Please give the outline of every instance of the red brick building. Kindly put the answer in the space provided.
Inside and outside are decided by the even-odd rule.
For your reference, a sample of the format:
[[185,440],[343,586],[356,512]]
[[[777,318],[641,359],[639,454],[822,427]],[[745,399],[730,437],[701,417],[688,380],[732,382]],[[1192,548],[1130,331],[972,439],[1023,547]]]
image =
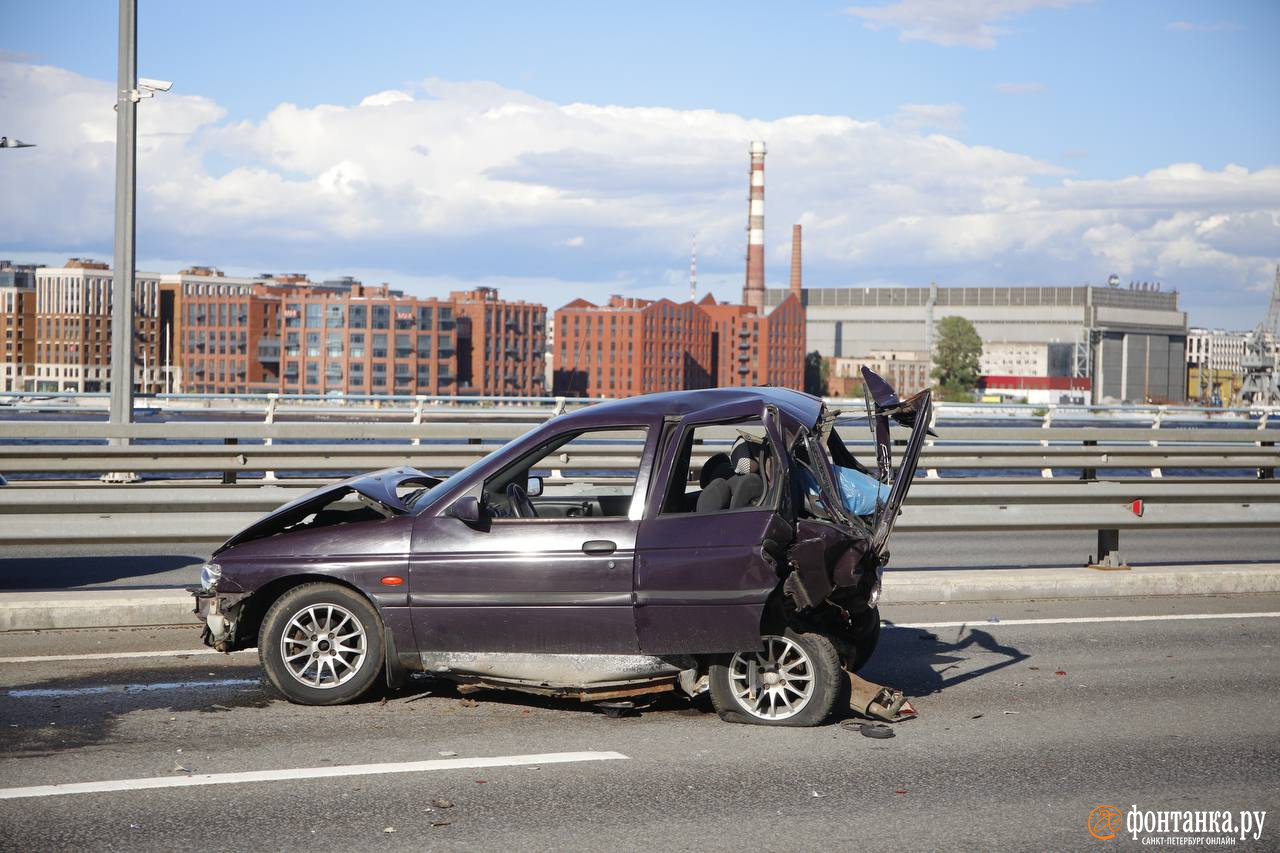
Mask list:
[[544,363],[546,332],[546,306],[521,301],[509,302],[499,299],[496,288],[481,287],[474,290],[450,293],[450,297],[457,323],[458,350],[457,371],[459,394],[489,396],[539,396],[546,393]]
[[14,264],[0,259],[0,335],[3,341],[2,360],[0,364],[0,391],[8,392],[24,390],[22,383],[28,367],[34,361],[35,345],[35,267]]
[[760,314],[748,305],[717,303],[709,293],[697,305],[709,317],[712,330],[712,351],[710,371],[719,387],[768,385],[803,389],[805,316],[799,297],[792,295],[785,299],[768,314]]
[[621,397],[661,391],[730,386],[769,385],[803,388],[805,311],[796,297],[787,298],[768,315],[759,315],[750,306],[718,303],[709,294],[698,303],[613,297],[603,306],[579,299],[559,309],[555,314],[554,393],[562,396]]
[[556,311],[553,393],[564,396],[623,397],[660,391],[714,387],[711,371],[711,329],[709,316],[692,302],[678,303],[665,299],[655,301],[614,296],[603,306],[580,298]]

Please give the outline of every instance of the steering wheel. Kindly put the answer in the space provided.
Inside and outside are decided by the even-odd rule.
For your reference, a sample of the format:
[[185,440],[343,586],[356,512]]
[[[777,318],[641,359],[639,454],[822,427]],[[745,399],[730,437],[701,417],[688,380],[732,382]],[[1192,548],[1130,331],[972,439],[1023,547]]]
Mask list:
[[526,489],[518,484],[513,482],[506,487],[506,496],[513,515],[518,518],[538,518],[536,510],[529,498]]

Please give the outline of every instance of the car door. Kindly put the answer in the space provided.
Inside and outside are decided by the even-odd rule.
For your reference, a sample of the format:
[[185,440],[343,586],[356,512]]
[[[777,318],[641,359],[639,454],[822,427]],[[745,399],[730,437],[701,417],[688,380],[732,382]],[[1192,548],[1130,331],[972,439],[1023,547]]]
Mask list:
[[[520,518],[488,514],[476,523],[445,515],[418,519],[410,562],[412,619],[419,649],[428,651],[576,653],[633,654],[639,652],[635,626],[632,588],[635,550],[653,452],[647,431],[625,515],[563,516]],[[517,471],[527,472],[538,460],[513,462]]]
[[648,654],[731,652],[757,648],[760,643],[760,623],[765,602],[778,583],[773,542],[787,544],[792,531],[778,512],[787,462],[774,411],[764,417],[771,452],[775,454],[774,477],[759,505],[708,512],[680,511],[676,496],[682,492],[689,467],[681,458],[690,450],[695,432],[712,424],[679,424],[668,427],[661,462],[648,517],[641,522],[636,563],[636,618],[640,652]]

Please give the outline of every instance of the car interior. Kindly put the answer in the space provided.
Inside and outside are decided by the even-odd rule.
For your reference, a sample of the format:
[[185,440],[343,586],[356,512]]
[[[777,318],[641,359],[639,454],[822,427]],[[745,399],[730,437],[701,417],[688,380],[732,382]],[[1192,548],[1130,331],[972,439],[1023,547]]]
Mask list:
[[[721,438],[715,433],[724,431],[724,427],[699,427],[687,434],[679,455],[673,464],[670,488],[661,511],[665,514],[707,514],[761,506],[775,478],[776,461],[762,427],[756,424],[737,424],[732,427],[736,434],[732,439]],[[694,453],[695,447],[702,451],[715,448],[699,465]],[[697,485],[691,480],[696,469]]]
[[[628,516],[647,432],[643,427],[586,431],[556,438],[491,477],[484,485],[482,503],[492,519],[618,518]],[[601,470],[593,471],[590,467],[593,456],[601,458]],[[630,464],[625,463],[631,451]],[[626,466],[620,474],[617,469]]]

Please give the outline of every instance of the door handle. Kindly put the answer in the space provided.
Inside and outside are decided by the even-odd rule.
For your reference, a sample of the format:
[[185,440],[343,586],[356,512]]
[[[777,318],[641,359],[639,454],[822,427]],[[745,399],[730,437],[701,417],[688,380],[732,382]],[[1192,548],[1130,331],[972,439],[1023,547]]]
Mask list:
[[609,540],[590,540],[583,543],[582,548],[583,552],[590,555],[605,555],[612,554],[616,549],[616,543]]

